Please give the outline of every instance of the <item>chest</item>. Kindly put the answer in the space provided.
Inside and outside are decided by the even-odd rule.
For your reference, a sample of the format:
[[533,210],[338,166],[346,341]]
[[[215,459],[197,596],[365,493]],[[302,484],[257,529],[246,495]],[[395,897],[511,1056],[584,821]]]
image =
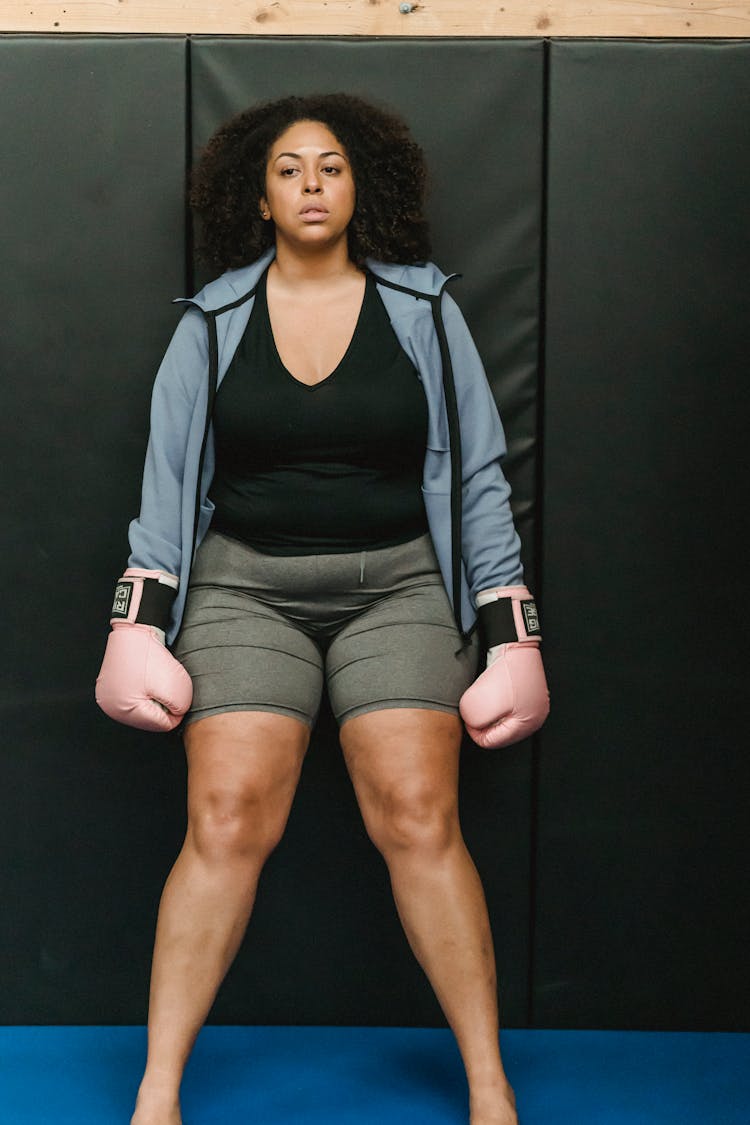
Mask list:
[[259,293],[244,334],[217,393],[214,415],[219,460],[229,458],[257,472],[277,463],[318,461],[383,466],[408,449],[421,462],[427,438],[428,403],[416,369],[402,347],[373,284],[367,292],[350,339],[342,341],[346,354],[337,362],[335,357],[318,380],[305,384],[283,361],[272,333],[263,292]]
[[338,367],[348,350],[355,332],[362,308],[365,291],[365,278],[363,277],[333,301],[323,298],[301,304],[287,299],[277,294],[269,287],[267,299],[269,321],[279,358],[286,369],[298,381],[311,386],[322,382]]

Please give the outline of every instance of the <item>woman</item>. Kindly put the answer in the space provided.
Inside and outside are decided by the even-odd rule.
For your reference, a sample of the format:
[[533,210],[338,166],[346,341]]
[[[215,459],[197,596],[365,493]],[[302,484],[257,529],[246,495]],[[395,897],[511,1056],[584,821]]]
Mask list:
[[[96,697],[108,715],[146,729],[172,729],[183,720],[188,770],[188,826],[184,845],[166,882],[158,916],[150,993],[148,1058],[131,1125],[178,1125],[179,1085],[189,1053],[244,935],[262,866],[283,833],[326,679],[349,771],[367,830],[387,861],[399,917],[457,1038],[470,1086],[470,1125],[514,1125],[514,1097],[499,1054],[495,965],[483,889],[462,838],[456,809],[461,713],[474,739],[484,745],[506,745],[537,730],[549,710],[534,606],[525,587],[500,459],[506,451],[502,429],[476,349],[456,305],[443,291],[447,279],[431,262],[422,204],[425,176],[422,154],[400,119],[349,95],[292,97],[250,109],[225,124],[210,141],[194,174],[191,201],[202,219],[205,259],[224,272],[189,303],[156,378],[140,515],[130,526],[130,564],[116,591],[111,630]],[[479,607],[489,665],[477,681]]]

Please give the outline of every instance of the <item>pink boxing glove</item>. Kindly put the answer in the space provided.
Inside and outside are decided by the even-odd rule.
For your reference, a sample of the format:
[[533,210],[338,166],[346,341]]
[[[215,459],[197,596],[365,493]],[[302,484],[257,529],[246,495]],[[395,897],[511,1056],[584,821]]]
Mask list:
[[165,645],[165,631],[170,608],[178,585],[178,578],[160,571],[128,568],[116,587],[111,620],[112,630],[109,636],[103,661],[96,683],[96,702],[108,716],[127,725],[149,731],[170,731],[178,725],[192,702],[192,682],[185,668],[174,658]]
[[550,712],[549,693],[539,648],[541,636],[536,606],[527,588],[522,585],[482,591],[477,595],[479,625],[488,649],[486,668],[460,699],[459,708],[467,730],[474,742],[485,748],[498,748],[511,745],[529,736],[539,729]]

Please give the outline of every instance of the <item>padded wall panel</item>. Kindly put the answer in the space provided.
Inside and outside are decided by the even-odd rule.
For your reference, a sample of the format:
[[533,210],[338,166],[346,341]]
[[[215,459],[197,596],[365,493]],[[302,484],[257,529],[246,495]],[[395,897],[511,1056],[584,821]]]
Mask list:
[[747,820],[746,640],[741,625],[747,566],[739,534],[747,513],[747,372],[750,296],[750,152],[746,140],[750,93],[750,42],[551,42],[551,56],[544,488],[545,499],[544,576],[545,644],[553,711],[541,739],[537,937],[534,986],[536,1024],[575,1027],[747,1028],[748,1003]]
[[[404,111],[430,158],[436,262],[466,275],[454,287],[488,367],[511,442],[507,468],[529,573],[534,583],[537,311],[544,49],[551,52],[545,431],[544,644],[554,708],[542,738],[534,1020],[545,1026],[747,1027],[747,899],[743,884],[748,788],[741,638],[744,512],[748,275],[748,42],[202,40],[194,44],[196,146],[228,114],[258,98],[300,89],[347,88],[384,99]],[[142,1022],[158,899],[184,827],[184,760],[179,740],[138,734],[101,717],[91,699],[114,581],[125,561],[127,522],[137,509],[151,381],[178,314],[169,299],[183,293],[184,41],[176,38],[0,36],[0,139],[5,163],[0,185],[4,481],[2,747],[0,1021],[11,1023]],[[360,825],[329,712],[323,710],[285,840],[268,865],[248,939],[210,1017],[215,1021],[429,1023],[441,1017],[405,946],[382,868]],[[467,744],[461,765],[464,830],[487,887],[502,976],[504,1023],[524,1023],[532,798],[528,746],[487,757]]]
[[[197,150],[225,118],[255,102],[296,92],[347,90],[389,105],[404,114],[426,153],[431,172],[430,216],[434,234],[434,260],[447,272],[464,273],[450,288],[464,311],[485,361],[508,433],[510,449],[507,466],[530,585],[533,577],[538,321],[544,43],[534,40],[363,40],[253,39],[196,37],[191,45],[193,143]],[[396,916],[384,866],[364,834],[341,756],[335,724],[325,706],[308,755],[285,838],[271,859],[246,940],[211,1014],[215,1022],[332,1022],[369,1024],[431,1024],[443,1021],[439,1008],[408,948]],[[529,743],[496,755],[483,754],[467,740],[462,757],[462,823],[488,895],[502,982],[504,1022],[525,1023],[527,1006],[531,765]]]
[[128,556],[127,524],[137,511],[152,377],[178,316],[169,301],[184,290],[185,42],[180,38],[0,36],[0,209],[3,405],[1,414],[4,486],[2,570],[3,608],[2,749],[0,753],[2,879],[0,1021],[24,1023],[141,1022],[145,1017],[151,945],[159,892],[184,818],[184,769],[180,744],[121,728],[101,715],[93,702],[93,685],[105,645],[113,585]]

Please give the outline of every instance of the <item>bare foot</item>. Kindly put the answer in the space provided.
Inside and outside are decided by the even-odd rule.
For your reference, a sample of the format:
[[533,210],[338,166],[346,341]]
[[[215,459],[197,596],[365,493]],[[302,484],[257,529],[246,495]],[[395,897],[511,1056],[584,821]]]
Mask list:
[[474,1086],[470,1092],[470,1125],[518,1125],[518,1121],[514,1091],[506,1079],[500,1081]]
[[141,1087],[137,1096],[135,1110],[129,1125],[182,1125],[182,1120],[179,1101],[173,1095],[151,1091]]

